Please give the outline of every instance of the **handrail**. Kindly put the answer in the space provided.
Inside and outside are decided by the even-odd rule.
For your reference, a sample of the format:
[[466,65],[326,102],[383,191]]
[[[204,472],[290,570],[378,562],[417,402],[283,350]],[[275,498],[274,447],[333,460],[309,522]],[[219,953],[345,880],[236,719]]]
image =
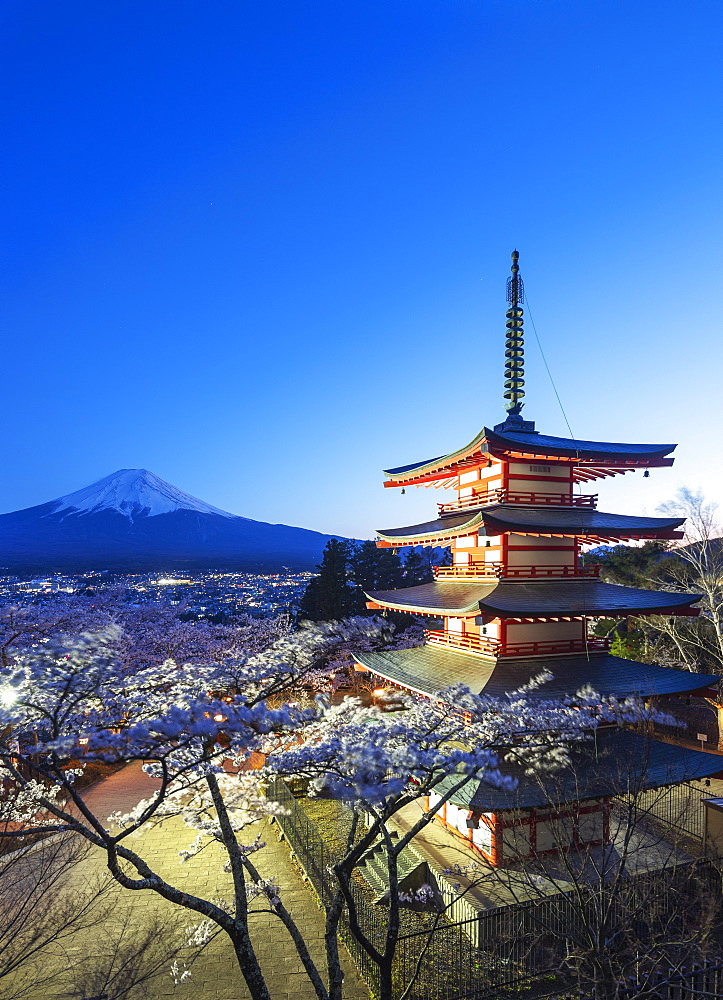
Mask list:
[[449,513],[501,503],[526,505],[555,506],[596,507],[598,495],[584,495],[538,492],[524,492],[501,489],[496,489],[459,498],[457,500],[438,504],[438,512],[440,516]]
[[512,579],[517,578],[531,579],[542,578],[599,578],[600,564],[574,566],[570,565],[545,564],[513,566],[505,566],[500,562],[481,563],[458,564],[450,566],[433,567],[435,578],[461,578],[465,579],[480,578]]
[[482,636],[455,633],[447,631],[425,630],[427,644],[431,645],[444,646],[497,656],[501,645],[498,640]]
[[428,645],[447,647],[482,654],[497,656],[530,656],[560,653],[591,652],[608,651],[612,643],[611,639],[591,636],[586,639],[560,640],[544,640],[532,642],[508,642],[503,644],[498,640],[489,637],[434,630],[425,630],[426,641]]
[[462,578],[489,578],[498,579],[502,576],[503,570],[503,565],[499,562],[489,562],[487,563],[480,563],[460,564],[449,566],[437,566],[433,567],[435,578],[455,577]]
[[603,651],[608,651],[612,643],[612,639],[595,637],[588,637],[587,639],[571,640],[547,640],[523,643],[506,643],[499,655],[514,656],[531,656],[542,654]]

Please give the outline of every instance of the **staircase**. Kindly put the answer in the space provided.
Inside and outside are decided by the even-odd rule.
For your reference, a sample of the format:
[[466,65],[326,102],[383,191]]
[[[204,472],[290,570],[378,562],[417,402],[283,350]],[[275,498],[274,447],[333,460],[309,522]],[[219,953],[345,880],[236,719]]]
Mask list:
[[[357,869],[374,892],[374,903],[378,905],[388,904],[389,894],[389,877],[386,851],[380,838],[362,858]],[[425,885],[430,885],[436,891],[436,883],[429,869],[427,862],[422,859],[407,845],[397,857],[397,874],[400,893],[411,893]],[[437,909],[433,900],[428,902],[400,903],[400,905],[414,909]],[[391,831],[391,839],[396,842],[400,839],[397,831]]]

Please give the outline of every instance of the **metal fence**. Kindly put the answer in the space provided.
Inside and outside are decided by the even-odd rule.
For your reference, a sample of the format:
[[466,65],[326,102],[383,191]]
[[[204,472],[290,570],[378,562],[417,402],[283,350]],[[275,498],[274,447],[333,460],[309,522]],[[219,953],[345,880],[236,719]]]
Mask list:
[[617,797],[612,802],[626,805],[634,810],[636,822],[646,823],[652,821],[658,824],[666,831],[666,840],[672,830],[685,839],[687,849],[702,852],[704,848],[705,826],[705,809],[701,801],[712,794],[702,782],[684,782],[661,789],[652,789],[648,791],[636,791],[634,795]]
[[[627,985],[617,983],[617,992],[618,1000],[719,1000],[723,995],[723,965],[720,961],[708,962],[685,969],[661,970],[643,982]],[[577,990],[558,993],[538,995],[536,1000],[595,1000],[594,995],[588,990]]]
[[620,994],[621,1000],[636,1000],[641,997],[642,989],[650,1000],[705,1000],[723,997],[723,964],[709,962],[686,970],[664,973],[662,972],[643,985],[633,985],[623,989]]
[[[528,983],[535,995],[541,997],[541,977],[559,977],[574,946],[575,928],[582,928],[586,919],[584,893],[559,893],[543,898],[481,911],[474,917],[453,922],[442,916],[434,927],[400,935],[394,966],[394,981],[402,987],[415,980],[408,1000],[469,1000],[503,996],[506,987],[517,989]],[[684,922],[697,898],[721,898],[720,871],[715,861],[700,859],[659,872],[625,879],[618,896],[607,901],[611,926],[625,919],[631,910],[648,916],[651,934],[656,919],[670,931],[684,932]],[[268,796],[286,807],[287,813],[276,820],[322,903],[330,903],[337,888],[332,868],[338,860],[285,783],[276,779],[267,790]],[[383,945],[384,924],[380,912],[360,885],[351,885],[361,929],[373,942]],[[378,986],[378,967],[342,922],[339,930],[365,981],[375,993]],[[689,992],[660,994],[662,1000],[696,1000],[712,994]],[[588,905],[593,908],[601,902],[591,891]],[[586,991],[574,995],[584,1000]]]

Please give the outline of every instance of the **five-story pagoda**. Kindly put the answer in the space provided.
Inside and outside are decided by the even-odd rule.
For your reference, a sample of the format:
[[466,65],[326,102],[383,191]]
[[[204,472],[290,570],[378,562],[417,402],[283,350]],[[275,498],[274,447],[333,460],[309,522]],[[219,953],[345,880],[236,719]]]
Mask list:
[[[678,539],[683,519],[640,517],[598,511],[595,495],[578,492],[582,484],[635,470],[672,466],[674,445],[613,443],[561,438],[543,434],[521,416],[524,381],[523,288],[515,250],[508,287],[505,393],[508,413],[504,422],[483,430],[466,446],[443,456],[386,471],[386,487],[433,486],[454,491],[455,498],[439,504],[436,518],[424,523],[379,531],[378,546],[446,545],[452,549],[452,565],[438,568],[434,583],[392,591],[367,593],[370,609],[392,609],[430,619],[424,647],[358,654],[358,664],[383,679],[428,697],[456,683],[493,696],[516,690],[546,670],[553,678],[540,689],[540,697],[568,697],[587,684],[603,696],[652,698],[706,692],[719,678],[639,663],[611,655],[606,641],[589,635],[591,618],[650,614],[695,615],[698,595],[645,590],[608,584],[598,579],[597,568],[583,565],[580,558],[583,545],[650,539]],[[717,757],[617,730],[601,734],[599,759],[608,762],[576,778],[572,811],[578,817],[584,799],[586,822],[572,837],[590,843],[605,842],[606,806],[617,761],[639,759],[647,786],[664,785],[719,772]],[[522,781],[513,802],[506,793],[476,788],[473,781],[460,801],[446,805],[441,817],[496,863],[504,862],[505,826],[522,826],[531,852],[544,850],[540,824],[551,804],[536,786]]]

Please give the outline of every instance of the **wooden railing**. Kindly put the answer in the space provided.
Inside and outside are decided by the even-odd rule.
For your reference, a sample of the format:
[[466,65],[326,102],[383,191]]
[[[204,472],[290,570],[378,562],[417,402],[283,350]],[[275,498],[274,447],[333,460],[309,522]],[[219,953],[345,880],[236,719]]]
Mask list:
[[483,636],[462,634],[446,631],[425,630],[427,644],[454,648],[480,654],[498,655],[500,650],[500,644],[498,640]]
[[500,562],[481,563],[461,564],[449,566],[434,566],[433,570],[435,578],[442,579],[458,578],[463,579],[501,579],[503,567]]
[[583,652],[596,652],[609,650],[612,640],[607,638],[590,637],[586,639],[562,640],[547,640],[532,642],[508,642],[503,645],[499,640],[484,636],[457,633],[448,631],[425,630],[426,641],[428,645],[438,646],[461,650],[481,655],[526,657],[530,656]]
[[512,566],[505,566],[500,562],[459,564],[433,568],[435,578],[443,580],[448,579],[505,579],[594,578],[599,576],[600,564],[574,566],[551,564]]
[[588,639],[562,640],[550,640],[522,643],[507,642],[501,650],[499,655],[508,656],[530,656],[568,653],[605,651],[610,648],[612,640],[607,638],[588,637]]
[[480,492],[470,496],[460,497],[454,501],[438,504],[438,511],[440,516],[465,510],[501,503],[526,505],[596,507],[598,495],[582,495],[540,492],[521,492],[502,489],[496,489],[485,492]]

